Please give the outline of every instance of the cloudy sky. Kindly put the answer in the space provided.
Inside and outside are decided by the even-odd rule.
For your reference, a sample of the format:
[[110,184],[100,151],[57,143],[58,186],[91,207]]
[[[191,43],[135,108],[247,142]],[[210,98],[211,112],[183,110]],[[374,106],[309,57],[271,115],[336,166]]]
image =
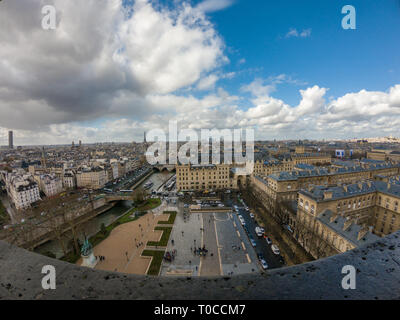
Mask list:
[[[396,0],[352,0],[357,13],[357,30],[343,30],[341,9],[348,1],[292,0],[197,0],[152,0],[3,0],[0,4],[0,145],[7,145],[7,130],[14,130],[15,145],[69,143],[80,140],[84,142],[142,140],[144,131],[156,128],[166,128],[170,119],[177,120],[180,128],[256,128],[256,139],[344,138],[400,135],[400,2]],[[46,5],[54,5],[57,15],[56,30],[43,30],[41,9]]]

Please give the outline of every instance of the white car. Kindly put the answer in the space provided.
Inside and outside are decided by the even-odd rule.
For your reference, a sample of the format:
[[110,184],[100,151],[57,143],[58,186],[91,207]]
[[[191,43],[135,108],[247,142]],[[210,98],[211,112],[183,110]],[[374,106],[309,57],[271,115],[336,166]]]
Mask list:
[[260,227],[257,226],[255,229],[255,233],[256,233],[258,237],[262,237],[264,233],[262,232]]
[[251,211],[250,213],[250,217],[254,219],[255,217],[255,216]]
[[238,217],[240,221],[243,226],[246,225],[244,218],[240,215],[238,215]]
[[271,244],[271,248],[273,252],[275,255],[279,255],[280,253],[280,251],[277,245],[273,244],[272,246]]
[[260,262],[262,266],[262,267],[264,270],[268,269],[268,265],[264,259],[261,259]]

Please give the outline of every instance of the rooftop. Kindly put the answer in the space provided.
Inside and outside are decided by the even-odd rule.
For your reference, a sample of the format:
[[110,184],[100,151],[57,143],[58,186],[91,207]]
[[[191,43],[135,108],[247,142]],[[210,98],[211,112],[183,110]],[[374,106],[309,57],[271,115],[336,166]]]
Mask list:
[[345,217],[339,216],[341,215],[336,216],[334,220],[331,219],[334,218],[334,213],[330,210],[326,210],[317,217],[318,220],[332,229],[338,234],[352,243],[358,247],[362,245],[378,241],[380,238],[369,231],[358,241],[358,236],[363,227],[359,225],[354,223],[344,230],[344,226],[347,221]]

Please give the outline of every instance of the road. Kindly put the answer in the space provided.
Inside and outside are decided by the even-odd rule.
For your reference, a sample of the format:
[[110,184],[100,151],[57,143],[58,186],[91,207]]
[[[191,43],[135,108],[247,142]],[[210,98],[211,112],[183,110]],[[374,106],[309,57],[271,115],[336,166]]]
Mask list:
[[[243,216],[250,236],[255,240],[256,244],[255,248],[256,253],[262,253],[268,265],[269,269],[279,268],[285,265],[280,262],[279,256],[274,254],[271,249],[271,246],[267,244],[266,240],[264,238],[260,238],[256,235],[255,231],[255,227],[257,226],[256,222],[251,218],[249,212],[246,211],[241,203],[235,200],[234,201],[230,200],[229,203],[233,206],[235,203],[238,207],[239,214]],[[241,225],[240,222],[237,223]]]

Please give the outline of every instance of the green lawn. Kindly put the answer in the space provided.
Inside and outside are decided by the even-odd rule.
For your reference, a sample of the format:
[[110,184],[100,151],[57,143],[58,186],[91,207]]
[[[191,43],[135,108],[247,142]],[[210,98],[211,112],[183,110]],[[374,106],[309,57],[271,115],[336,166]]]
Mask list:
[[[95,246],[108,237],[112,230],[119,225],[137,220],[140,217],[147,213],[147,210],[151,210],[157,207],[161,204],[161,200],[158,198],[153,198],[147,200],[141,205],[130,210],[113,223],[106,227],[105,232],[100,231],[94,236],[89,239],[91,244]],[[131,217],[135,212],[139,212],[133,217]]]
[[149,256],[153,257],[151,264],[147,273],[148,275],[152,275],[156,276],[159,275],[160,270],[162,263],[165,251],[149,250],[145,250],[142,252],[142,256]]
[[166,221],[159,221],[158,224],[166,224],[171,225],[169,224],[174,224],[174,222],[176,218],[177,212],[175,211],[164,211],[163,214],[168,214],[170,215],[168,220]]
[[[159,198],[155,198],[146,200],[143,204],[130,210],[118,219],[108,226],[102,231],[99,232],[93,236],[89,238],[89,240],[93,247],[94,247],[100,243],[108,237],[113,229],[122,224],[134,221],[148,212],[146,211],[153,209],[157,207],[161,204],[161,200]],[[75,263],[79,260],[80,256],[78,255],[70,254],[66,257],[63,257],[62,260],[67,261],[71,263]],[[135,212],[139,212],[133,217],[131,217]]]
[[158,226],[153,229],[155,230],[159,230],[163,231],[160,241],[148,241],[147,244],[149,246],[155,246],[166,247],[168,243],[169,238],[172,230],[172,227],[162,227]]

